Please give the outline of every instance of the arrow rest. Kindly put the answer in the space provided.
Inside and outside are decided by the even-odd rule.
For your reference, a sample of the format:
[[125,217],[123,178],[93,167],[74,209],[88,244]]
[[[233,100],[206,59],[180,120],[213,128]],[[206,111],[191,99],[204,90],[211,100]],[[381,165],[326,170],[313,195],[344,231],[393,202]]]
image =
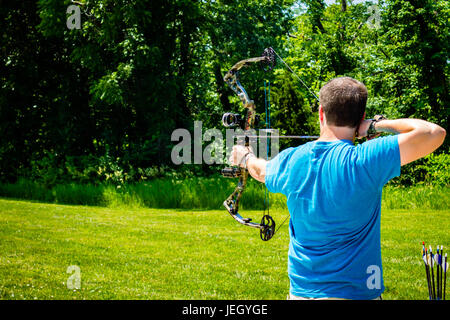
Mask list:
[[242,170],[238,167],[227,167],[221,170],[221,172],[222,176],[232,178],[236,178],[241,176],[242,174]]

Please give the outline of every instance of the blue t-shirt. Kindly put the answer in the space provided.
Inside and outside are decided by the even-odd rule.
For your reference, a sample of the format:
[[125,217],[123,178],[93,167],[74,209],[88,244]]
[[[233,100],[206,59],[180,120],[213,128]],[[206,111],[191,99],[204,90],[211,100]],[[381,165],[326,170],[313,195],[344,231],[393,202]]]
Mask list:
[[269,191],[286,195],[288,208],[291,216],[289,225],[290,239],[288,258],[288,272],[290,280],[290,293],[297,296],[314,298],[327,297],[354,299],[373,299],[381,295],[384,290],[382,271],[380,240],[380,217],[382,188],[392,178],[400,175],[400,154],[398,144],[398,137],[394,135],[376,139],[354,146],[350,140],[340,140],[331,142],[313,141],[295,148],[288,148],[267,163],[265,182]]

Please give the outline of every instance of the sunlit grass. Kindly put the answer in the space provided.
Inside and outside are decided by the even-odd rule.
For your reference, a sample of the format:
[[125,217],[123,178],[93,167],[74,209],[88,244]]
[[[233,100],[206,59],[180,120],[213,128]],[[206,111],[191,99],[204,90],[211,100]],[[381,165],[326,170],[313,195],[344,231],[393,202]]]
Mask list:
[[[47,204],[8,200],[0,200],[0,299],[285,299],[289,288],[286,270],[288,242],[287,222],[272,240],[263,243],[259,238],[258,231],[237,224],[224,210],[204,211],[160,209],[143,209],[109,208]],[[450,244],[450,212],[446,210],[382,210],[382,250],[386,293],[382,296],[386,299],[426,299],[427,294],[425,273],[420,254],[422,240],[433,245],[442,244],[446,249]],[[77,265],[81,271],[81,290],[69,290],[66,283],[71,274],[65,273],[70,265]],[[288,213],[284,210],[271,210],[276,222],[282,221]],[[247,211],[246,214],[255,218],[261,217],[261,211]]]
[[[286,296],[287,277],[285,273],[286,265],[287,233],[283,232],[270,243],[262,243],[256,230],[240,226],[224,211],[198,211],[115,209],[92,207],[54,205],[5,200],[0,200],[0,294],[2,299],[202,299],[221,299],[274,298]],[[82,288],[74,291],[67,289],[66,282],[69,276],[66,272],[69,265],[77,265],[81,268]]]

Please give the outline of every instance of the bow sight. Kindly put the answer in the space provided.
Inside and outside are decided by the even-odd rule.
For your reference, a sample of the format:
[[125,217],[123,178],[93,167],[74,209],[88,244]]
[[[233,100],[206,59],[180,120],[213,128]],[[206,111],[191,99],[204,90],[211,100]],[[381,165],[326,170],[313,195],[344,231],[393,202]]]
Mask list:
[[[224,113],[222,117],[222,124],[226,127],[238,127],[244,130],[245,126],[245,120],[240,114],[230,113]],[[259,115],[255,115],[254,126],[258,125],[260,120],[260,116]]]
[[234,127],[238,126],[241,127],[244,125],[245,121],[240,114],[229,113],[225,113],[222,117],[222,124],[226,127]]

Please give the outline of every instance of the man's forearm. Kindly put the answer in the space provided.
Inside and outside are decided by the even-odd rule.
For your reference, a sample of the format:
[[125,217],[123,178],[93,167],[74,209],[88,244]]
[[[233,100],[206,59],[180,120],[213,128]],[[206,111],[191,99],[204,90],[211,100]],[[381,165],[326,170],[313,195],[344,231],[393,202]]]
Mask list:
[[437,125],[423,120],[417,119],[397,119],[395,120],[386,120],[380,121],[375,123],[375,128],[377,132],[385,132],[398,134],[410,132],[415,130],[419,133],[430,133],[434,130],[443,129]]
[[401,166],[423,157],[429,154],[438,148],[443,142],[445,138],[446,132],[444,129],[437,125],[420,119],[398,119],[396,120],[385,120],[375,123],[375,130],[378,132],[383,132],[398,133],[399,135],[398,139],[400,152]]
[[251,176],[258,181],[264,183],[265,181],[265,171],[267,161],[263,159],[255,158],[257,157],[250,157],[247,162],[247,168]]

